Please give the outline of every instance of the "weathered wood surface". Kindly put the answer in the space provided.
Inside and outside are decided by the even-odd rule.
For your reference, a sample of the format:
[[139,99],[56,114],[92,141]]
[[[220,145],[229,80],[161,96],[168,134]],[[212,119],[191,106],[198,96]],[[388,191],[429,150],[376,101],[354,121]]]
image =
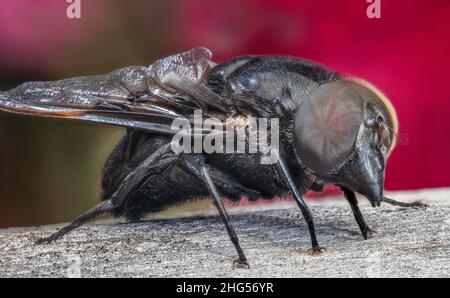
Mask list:
[[231,265],[235,255],[235,251],[219,219],[213,215],[194,216],[182,218],[152,220],[133,224],[102,222],[84,226],[53,244],[33,245],[36,239],[53,232],[59,225],[34,228],[13,228],[0,230],[0,277],[78,277],[281,277],[405,277],[450,276],[450,189],[395,193],[389,194],[393,198],[405,201],[421,199],[430,206],[426,209],[407,209],[384,204],[381,208],[373,208],[362,202],[362,210],[369,225],[378,232],[374,238],[364,241],[349,208],[343,199],[309,202],[313,211],[320,243],[328,249],[322,256],[308,256],[306,252],[310,245],[307,230],[299,210],[291,203],[279,203],[275,205],[240,208],[233,211],[232,219],[250,263],[251,269],[234,269]]

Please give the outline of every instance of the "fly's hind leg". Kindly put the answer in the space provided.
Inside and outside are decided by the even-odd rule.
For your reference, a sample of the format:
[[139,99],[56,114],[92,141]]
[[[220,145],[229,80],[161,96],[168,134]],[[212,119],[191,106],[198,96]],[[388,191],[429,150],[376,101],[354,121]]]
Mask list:
[[170,143],[163,146],[150,155],[128,174],[123,180],[111,197],[112,203],[116,206],[121,205],[124,201],[126,196],[131,190],[142,182],[145,178],[149,171],[153,169],[159,168],[164,168],[168,164],[170,164],[171,160],[167,160],[161,164],[158,164],[162,156],[170,151]]
[[65,226],[53,234],[48,237],[37,239],[36,244],[50,243],[54,241],[68,233],[76,228],[89,221],[92,220],[102,214],[107,213],[113,211],[114,207],[111,200],[105,200],[100,203],[90,210],[86,212],[74,220],[69,224]]
[[221,218],[225,226],[231,240],[234,245],[237,252],[239,258],[233,262],[233,266],[239,268],[249,268],[249,263],[248,265],[247,259],[239,243],[238,237],[231,223],[229,216],[226,211],[221,197],[210,175],[209,170],[206,164],[205,164],[203,156],[184,156],[184,160],[185,164],[189,171],[200,179],[204,183],[213,199],[214,203],[218,210]]
[[126,176],[121,183],[110,199],[103,201],[90,210],[80,216],[63,228],[48,237],[39,239],[36,242],[37,244],[50,243],[65,235],[74,229],[104,213],[110,213],[122,205],[128,193],[146,177],[146,173],[153,167],[158,166],[157,162],[161,156],[168,152],[170,144],[163,146],[148,157]]

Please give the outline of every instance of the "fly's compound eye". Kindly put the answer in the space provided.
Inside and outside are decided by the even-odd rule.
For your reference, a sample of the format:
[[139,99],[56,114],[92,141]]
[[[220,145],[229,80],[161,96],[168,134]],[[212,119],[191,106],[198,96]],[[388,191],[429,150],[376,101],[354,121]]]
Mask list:
[[301,162],[311,170],[319,174],[325,174],[336,170],[347,161],[355,143],[363,121],[363,102],[358,93],[341,81],[336,81],[323,84],[313,91],[308,98],[304,100],[297,110],[294,122],[294,143],[297,154]]

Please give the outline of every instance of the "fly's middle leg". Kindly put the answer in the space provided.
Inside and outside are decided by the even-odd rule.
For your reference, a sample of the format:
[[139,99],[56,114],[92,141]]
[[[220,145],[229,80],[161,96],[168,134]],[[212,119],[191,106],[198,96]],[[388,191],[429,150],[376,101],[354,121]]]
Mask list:
[[240,245],[238,237],[228,215],[225,208],[221,197],[210,175],[208,167],[205,163],[203,156],[194,156],[188,155],[184,157],[185,164],[189,171],[200,179],[204,183],[213,199],[214,203],[218,210],[221,218],[223,222],[231,240],[236,250],[238,255],[238,259],[233,262],[233,266],[239,268],[250,268],[246,257]]

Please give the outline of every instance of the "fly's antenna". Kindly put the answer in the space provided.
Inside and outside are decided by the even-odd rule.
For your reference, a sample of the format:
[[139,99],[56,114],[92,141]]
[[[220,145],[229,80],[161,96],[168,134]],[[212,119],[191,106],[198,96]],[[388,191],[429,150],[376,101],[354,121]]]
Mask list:
[[391,132],[392,132],[393,136],[395,139],[397,144],[404,145],[408,144],[408,135],[402,132],[403,133],[397,133],[392,127],[386,126],[387,129]]

